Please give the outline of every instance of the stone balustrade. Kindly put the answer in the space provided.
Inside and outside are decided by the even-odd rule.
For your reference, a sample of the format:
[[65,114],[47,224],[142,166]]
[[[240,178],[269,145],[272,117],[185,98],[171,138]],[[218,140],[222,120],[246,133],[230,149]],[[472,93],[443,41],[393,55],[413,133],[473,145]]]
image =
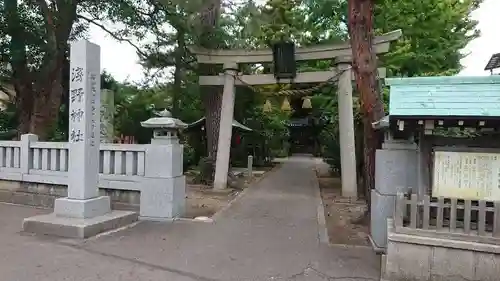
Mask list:
[[[160,205],[176,205],[174,200],[178,200],[180,207],[173,207],[170,214],[164,212],[156,218],[167,218],[178,216],[183,211],[184,191],[185,180],[182,169],[182,163],[173,163],[167,160],[173,156],[177,159],[182,160],[182,145],[140,144],[107,144],[101,143],[99,157],[99,177],[98,186],[102,193],[109,195],[122,206],[128,206],[130,210],[135,205],[139,205],[141,216],[152,218],[156,217],[154,200]],[[10,193],[17,191],[24,193],[30,192],[30,200],[35,202],[28,202],[24,200],[11,202],[48,207],[53,207],[53,199],[67,195],[64,186],[69,185],[69,144],[65,142],[39,142],[37,135],[27,134],[22,136],[20,141],[0,141],[0,201],[7,201],[13,195],[5,195],[7,188]],[[166,198],[170,198],[171,202],[159,202],[156,188],[152,186],[153,181],[155,186],[160,187]],[[51,200],[44,202],[32,198],[36,195],[46,196],[50,189]],[[145,170],[146,166],[160,167],[148,174]],[[17,187],[12,182],[28,184],[29,188]],[[148,208],[140,208],[141,204],[148,204]],[[173,183],[177,184],[177,189],[175,193]],[[162,159],[162,163],[158,163]]]

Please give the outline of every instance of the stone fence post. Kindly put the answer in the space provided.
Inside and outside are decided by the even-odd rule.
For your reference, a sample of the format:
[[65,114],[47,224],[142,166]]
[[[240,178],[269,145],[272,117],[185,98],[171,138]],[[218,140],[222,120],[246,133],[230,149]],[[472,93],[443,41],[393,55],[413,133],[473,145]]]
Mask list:
[[33,164],[33,155],[30,151],[30,144],[39,140],[38,136],[34,134],[24,134],[22,135],[21,136],[20,157],[20,163],[21,173],[23,174],[27,174],[29,173],[29,169],[31,169]]
[[253,175],[253,157],[252,155],[248,155],[247,164],[247,177],[250,181],[252,179]]
[[154,133],[151,143],[146,147],[145,179],[140,198],[140,219],[161,221],[170,219],[181,216],[184,212],[185,208],[185,177],[183,174],[183,147],[179,142],[177,135],[178,130],[186,127],[187,125],[178,119],[172,118],[169,112],[166,110],[157,114],[161,117],[152,118],[140,124],[144,127],[153,129]]

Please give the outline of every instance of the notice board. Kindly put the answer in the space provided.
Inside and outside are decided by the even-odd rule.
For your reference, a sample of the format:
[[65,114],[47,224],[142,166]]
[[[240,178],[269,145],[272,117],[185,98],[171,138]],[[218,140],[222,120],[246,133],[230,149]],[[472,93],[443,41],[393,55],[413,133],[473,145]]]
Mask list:
[[432,196],[437,197],[444,196],[442,197],[476,200],[480,200],[495,201],[500,200],[500,153],[464,152],[440,151],[435,151],[434,155]]

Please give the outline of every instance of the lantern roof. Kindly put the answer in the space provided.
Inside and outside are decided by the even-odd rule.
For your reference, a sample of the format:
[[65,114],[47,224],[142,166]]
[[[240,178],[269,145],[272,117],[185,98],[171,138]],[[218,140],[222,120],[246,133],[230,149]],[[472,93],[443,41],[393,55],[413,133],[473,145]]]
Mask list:
[[146,128],[161,129],[183,129],[187,127],[188,125],[182,121],[176,118],[173,118],[171,114],[168,110],[165,109],[165,110],[155,113],[158,117],[153,117],[145,121],[141,122],[141,126]]

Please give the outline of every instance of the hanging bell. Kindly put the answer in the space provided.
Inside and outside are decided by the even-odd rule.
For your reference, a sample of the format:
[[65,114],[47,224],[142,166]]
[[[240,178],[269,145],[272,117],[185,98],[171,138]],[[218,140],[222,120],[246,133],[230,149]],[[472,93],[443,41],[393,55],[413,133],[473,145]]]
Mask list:
[[303,100],[302,108],[305,109],[311,109],[312,107],[312,105],[310,97],[304,97]]
[[266,99],[266,101],[263,107],[263,112],[271,112],[272,110],[272,105],[270,101],[268,100],[270,99]]
[[289,102],[287,98],[285,96],[283,103],[281,107],[281,110],[286,111],[290,111],[291,109],[290,103]]

